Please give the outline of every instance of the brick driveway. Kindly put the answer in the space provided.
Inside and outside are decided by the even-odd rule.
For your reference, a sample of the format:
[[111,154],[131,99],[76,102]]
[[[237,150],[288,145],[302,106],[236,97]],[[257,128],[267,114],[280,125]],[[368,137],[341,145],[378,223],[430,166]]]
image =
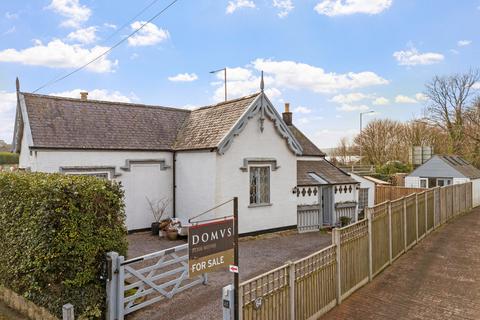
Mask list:
[[418,245],[397,260],[393,265],[378,276],[369,284],[356,292],[340,305],[325,315],[322,319],[356,319],[360,320],[373,319],[480,319],[480,208],[476,208],[470,213],[457,219],[446,225],[426,238]]
[[[266,235],[256,239],[241,239],[239,248],[240,260],[240,277],[241,281],[247,280],[255,276],[282,265],[287,261],[301,258],[317,251],[331,244],[331,234],[316,232],[312,233],[298,234],[294,232],[286,232],[274,235]],[[200,285],[180,293],[169,300],[162,301],[151,306],[133,313],[126,319],[171,320],[204,320],[222,319],[221,293],[222,287],[233,282],[233,274],[226,272],[216,272],[209,274],[208,284],[206,286]],[[164,249],[173,246],[185,243],[181,241],[173,242],[160,241],[157,237],[150,236],[147,232],[129,235],[129,258]]]

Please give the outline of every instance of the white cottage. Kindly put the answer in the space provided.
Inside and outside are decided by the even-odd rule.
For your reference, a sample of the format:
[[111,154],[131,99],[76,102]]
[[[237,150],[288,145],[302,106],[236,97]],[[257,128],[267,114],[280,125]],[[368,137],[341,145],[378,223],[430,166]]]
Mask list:
[[427,188],[440,187],[455,184],[459,184],[468,182],[472,182],[473,192],[473,201],[474,205],[480,205],[480,170],[475,167],[461,157],[454,155],[434,155],[434,156],[417,168],[405,178],[405,187],[422,188]]
[[[247,233],[294,227],[297,223],[297,161],[303,160],[325,162],[323,153],[291,123],[292,115],[287,109],[282,118],[263,92],[191,111],[182,109],[126,103],[89,100],[86,93],[79,99],[66,98],[26,93],[17,90],[18,100],[14,138],[14,150],[20,154],[20,168],[31,171],[93,175],[120,182],[125,189],[126,223],[129,231],[149,228],[153,220],[147,199],[171,199],[168,214],[187,224],[189,218],[213,207],[235,196],[239,197],[239,233]],[[208,218],[231,214],[231,210],[224,207],[212,212]],[[342,183],[342,193],[351,192],[348,184]]]

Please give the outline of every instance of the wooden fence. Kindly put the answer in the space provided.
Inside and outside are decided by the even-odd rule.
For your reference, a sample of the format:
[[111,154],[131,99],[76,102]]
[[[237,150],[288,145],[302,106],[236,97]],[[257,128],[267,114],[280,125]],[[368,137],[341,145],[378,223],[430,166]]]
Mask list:
[[419,193],[427,190],[423,188],[413,188],[393,186],[388,186],[376,185],[375,190],[375,204],[379,204],[387,201],[391,201],[396,200],[401,198],[415,193]]
[[295,262],[289,262],[278,268],[241,283],[239,295],[240,319],[249,320],[265,320],[286,319],[293,320],[316,319],[340,303],[351,294],[370,281],[383,270],[389,266],[399,257],[441,225],[472,208],[472,183],[423,190],[419,192],[391,201],[386,201],[371,208],[367,208],[367,218],[343,228],[333,229],[332,238],[332,245]]

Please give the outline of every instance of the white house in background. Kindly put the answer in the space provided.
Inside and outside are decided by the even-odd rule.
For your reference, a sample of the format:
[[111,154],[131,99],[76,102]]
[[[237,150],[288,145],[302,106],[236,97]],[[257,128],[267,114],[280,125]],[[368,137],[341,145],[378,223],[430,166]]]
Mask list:
[[431,188],[439,186],[445,186],[453,184],[459,184],[468,182],[472,182],[473,192],[473,202],[475,206],[480,204],[480,170],[475,167],[461,157],[454,155],[435,155],[418,168],[417,168],[405,178],[405,187],[424,188]]
[[355,180],[360,183],[358,191],[359,196],[358,205],[358,209],[360,213],[367,207],[373,207],[375,204],[375,193],[377,185],[390,185],[390,183],[384,181],[370,176],[365,175],[361,175],[354,173],[350,173],[351,177]]
[[[170,199],[171,203],[168,209],[169,216],[179,218],[185,225],[194,216],[236,196],[239,198],[239,229],[241,234],[297,226],[297,201],[302,202],[303,193],[297,189],[297,161],[309,163],[319,178],[312,183],[317,187],[326,185],[333,203],[356,201],[355,181],[324,160],[324,154],[292,124],[292,115],[288,110],[281,116],[263,92],[194,110],[189,110],[137,104],[89,100],[84,92],[80,100],[20,92],[17,84],[18,100],[13,147],[20,155],[20,168],[31,171],[92,175],[120,182],[125,190],[126,222],[128,230],[148,229],[153,221],[147,200]],[[231,206],[223,206],[203,218],[223,217],[232,213]],[[328,176],[321,176],[324,167],[343,179],[330,181]]]

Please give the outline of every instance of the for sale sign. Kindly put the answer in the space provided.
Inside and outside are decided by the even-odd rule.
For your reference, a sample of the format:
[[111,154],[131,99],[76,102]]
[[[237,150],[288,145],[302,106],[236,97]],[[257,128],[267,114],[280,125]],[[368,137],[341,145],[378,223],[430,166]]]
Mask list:
[[234,236],[233,219],[219,221],[196,225],[189,228],[189,276],[192,277],[202,274],[222,269],[228,270],[229,266],[234,264]]

